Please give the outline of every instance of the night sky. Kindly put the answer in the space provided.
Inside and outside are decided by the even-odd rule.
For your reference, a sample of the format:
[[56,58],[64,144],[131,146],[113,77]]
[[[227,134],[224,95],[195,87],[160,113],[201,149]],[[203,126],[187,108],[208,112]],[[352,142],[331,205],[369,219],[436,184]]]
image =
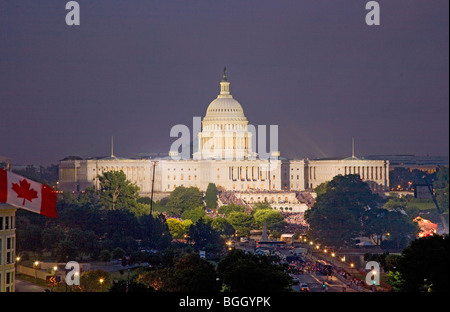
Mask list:
[[0,5],[0,156],[11,158],[15,164],[55,164],[68,155],[87,157],[110,155],[110,137],[114,135],[114,151],[116,156],[130,157],[143,153],[167,153],[174,139],[169,136],[172,125],[184,124],[192,128],[192,116],[205,116],[207,106],[218,95],[223,66],[227,67],[231,93],[241,104],[250,123],[254,125],[279,125],[279,147],[282,156],[290,158],[316,158],[351,156],[351,141],[355,136],[357,156],[386,154],[449,155],[449,0],[380,0],[381,26],[366,26],[366,1],[346,0],[285,1],[281,0],[157,0],[153,1],[79,0],[81,26],[66,26],[66,1],[44,0],[1,0]]

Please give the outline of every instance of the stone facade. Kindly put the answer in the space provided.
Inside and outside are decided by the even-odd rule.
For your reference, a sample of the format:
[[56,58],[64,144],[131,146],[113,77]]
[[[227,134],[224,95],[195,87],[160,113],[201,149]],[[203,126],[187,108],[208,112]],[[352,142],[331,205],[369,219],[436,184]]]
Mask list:
[[335,175],[357,174],[370,185],[373,190],[380,191],[389,190],[389,162],[384,160],[366,160],[354,157],[341,159],[313,160],[306,159],[296,160],[288,160],[280,157],[279,151],[273,151],[267,159],[262,159],[252,148],[252,133],[249,129],[247,119],[239,102],[233,98],[230,92],[230,85],[225,72],[220,85],[220,94],[210,104],[202,121],[202,128],[198,135],[198,149],[193,154],[192,159],[181,159],[174,150],[169,152],[169,157],[157,159],[130,159],[115,157],[112,152],[110,157],[99,159],[65,159],[60,162],[58,188],[62,191],[80,192],[89,186],[99,187],[97,175],[110,171],[124,171],[128,180],[140,187],[141,194],[149,194],[152,188],[153,161],[157,161],[155,172],[154,192],[171,192],[178,186],[197,187],[202,191],[206,191],[207,185],[212,182],[222,189],[241,192],[249,190],[268,191],[298,191],[311,190],[323,182],[330,181]]
[[16,208],[5,204],[0,204],[0,292],[15,292],[15,270],[16,256],[15,251],[16,245],[15,241],[16,237],[15,230],[15,218]]

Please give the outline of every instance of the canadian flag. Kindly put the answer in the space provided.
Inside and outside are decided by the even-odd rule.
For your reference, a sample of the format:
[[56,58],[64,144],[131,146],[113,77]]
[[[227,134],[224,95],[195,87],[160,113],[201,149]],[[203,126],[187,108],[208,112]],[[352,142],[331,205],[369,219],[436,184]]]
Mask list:
[[57,199],[56,193],[49,186],[31,180],[11,172],[1,169],[0,170],[0,203],[6,203],[16,207],[21,208],[53,218],[57,217],[56,205]]

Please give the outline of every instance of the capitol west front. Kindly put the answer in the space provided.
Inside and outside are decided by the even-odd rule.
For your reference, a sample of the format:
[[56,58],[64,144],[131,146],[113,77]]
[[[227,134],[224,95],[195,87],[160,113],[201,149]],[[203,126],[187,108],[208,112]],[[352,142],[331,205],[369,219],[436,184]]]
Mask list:
[[[79,192],[90,186],[100,187],[97,176],[109,171],[123,171],[131,182],[139,186],[141,195],[150,194],[152,186],[153,167],[155,170],[154,193],[167,193],[173,191],[177,186],[196,187],[205,192],[208,184],[212,182],[220,189],[238,193],[261,192],[289,192],[310,191],[321,183],[332,180],[336,175],[358,174],[363,181],[367,182],[373,191],[387,191],[389,187],[389,162],[385,160],[367,160],[355,157],[314,160],[305,159],[291,160],[280,157],[279,151],[272,152],[270,159],[263,159],[252,149],[252,133],[249,129],[248,122],[241,105],[231,94],[228,79],[224,71],[219,95],[210,103],[202,120],[202,128],[198,135],[198,148],[190,159],[180,159],[176,151],[169,151],[169,157],[154,159],[132,159],[117,157],[112,154],[110,157],[89,159],[69,158],[60,160],[58,190]],[[259,196],[261,202],[267,200],[267,196]],[[153,161],[158,161],[157,166],[153,166]]]

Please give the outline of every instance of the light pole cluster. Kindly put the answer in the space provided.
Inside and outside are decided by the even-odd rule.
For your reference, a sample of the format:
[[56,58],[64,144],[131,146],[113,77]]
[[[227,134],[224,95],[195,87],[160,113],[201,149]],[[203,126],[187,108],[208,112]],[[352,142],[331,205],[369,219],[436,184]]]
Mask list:
[[[321,249],[321,244],[313,241],[314,240],[308,240],[307,238],[303,238],[303,242],[306,244],[309,244],[311,248],[311,255],[314,247],[318,252],[322,251],[325,255],[328,255],[329,254],[333,259],[339,257],[339,261],[341,262],[341,267],[343,270],[344,263],[346,263],[346,259],[347,260],[345,255],[339,256],[337,255],[335,251],[331,251],[330,253],[330,250],[326,248]],[[352,261],[349,265],[352,270],[355,268],[355,265]]]

